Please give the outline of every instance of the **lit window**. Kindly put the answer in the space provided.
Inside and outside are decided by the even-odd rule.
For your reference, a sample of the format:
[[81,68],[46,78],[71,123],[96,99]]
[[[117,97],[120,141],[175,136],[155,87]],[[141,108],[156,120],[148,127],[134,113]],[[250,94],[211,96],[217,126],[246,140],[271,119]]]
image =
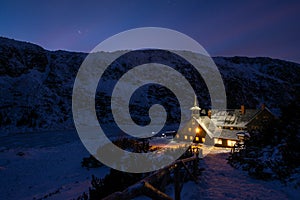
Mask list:
[[188,131],[191,132],[192,130],[192,128],[188,128]]
[[188,139],[187,135],[185,135],[184,138],[186,141]]
[[204,143],[205,142],[205,138],[202,138],[202,142]]
[[193,136],[190,136],[190,140],[193,140]]
[[216,138],[214,138],[214,143],[217,144],[222,144],[222,139]]
[[195,129],[196,133],[200,133],[200,128],[198,127]]
[[178,135],[177,133],[176,138],[179,138],[179,134]]
[[231,147],[234,146],[234,145],[236,142],[237,141],[227,140],[227,145]]
[[197,141],[199,141],[199,137],[196,136],[195,139],[195,141],[199,142]]
[[231,127],[230,126],[230,130],[233,130],[235,128]]

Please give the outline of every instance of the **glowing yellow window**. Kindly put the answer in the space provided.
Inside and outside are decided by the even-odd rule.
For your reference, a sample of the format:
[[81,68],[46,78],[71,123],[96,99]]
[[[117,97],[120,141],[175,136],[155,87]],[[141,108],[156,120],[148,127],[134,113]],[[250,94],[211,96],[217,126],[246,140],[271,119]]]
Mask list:
[[196,136],[195,139],[195,141],[199,142],[197,141],[199,141],[199,137]]
[[234,145],[236,142],[237,141],[227,140],[227,145],[231,147],[234,146]]
[[230,130],[233,130],[235,128],[231,127],[230,126]]
[[205,138],[202,138],[202,142],[204,143],[205,142]]
[[200,128],[198,127],[195,129],[196,133],[200,133]]
[[222,144],[222,139],[215,138],[214,141],[215,144]]
[[193,140],[193,136],[190,136],[190,140]]
[[187,135],[185,135],[184,138],[186,141],[188,139]]
[[192,128],[188,128],[188,131],[191,132],[192,130]]

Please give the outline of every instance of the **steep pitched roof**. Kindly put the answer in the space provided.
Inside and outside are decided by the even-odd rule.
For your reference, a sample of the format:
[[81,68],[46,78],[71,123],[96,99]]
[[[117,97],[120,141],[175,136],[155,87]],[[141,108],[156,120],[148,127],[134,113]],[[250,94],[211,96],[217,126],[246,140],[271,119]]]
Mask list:
[[275,116],[269,109],[265,107],[263,110],[260,110],[250,119],[249,120],[246,124],[247,126],[248,124],[249,123],[258,115],[263,112],[267,111],[268,112],[275,118]]
[[216,137],[214,136],[218,134],[218,133],[215,132],[218,131],[219,131],[215,124],[213,122],[209,117],[205,116],[200,116],[202,117],[196,118],[194,116],[194,118],[198,124],[202,127],[209,136],[211,138]]
[[[232,130],[224,128],[222,127],[238,127],[245,128],[246,125],[254,119],[259,114],[265,110],[266,110],[272,114],[271,111],[266,108],[264,110],[256,109],[248,109],[243,113],[242,114],[240,109],[215,110],[211,110],[211,119],[207,116],[201,116],[197,117],[193,116],[192,119],[194,119],[203,129],[210,138],[220,138],[225,139],[236,140],[238,139],[236,134],[242,131],[243,130]],[[191,123],[192,125],[191,120],[185,125],[188,125],[189,127]],[[187,127],[188,126],[184,126],[186,127],[180,131],[186,131]]]
[[220,138],[225,139],[236,140],[238,139],[236,134],[242,131],[240,130],[236,130],[222,129],[221,134],[217,137]]
[[222,126],[241,127],[245,127],[245,125],[251,121],[261,110],[257,109],[247,109],[243,115],[240,110],[241,109],[228,109],[226,110],[212,110],[211,113],[211,118],[214,123],[218,126]]

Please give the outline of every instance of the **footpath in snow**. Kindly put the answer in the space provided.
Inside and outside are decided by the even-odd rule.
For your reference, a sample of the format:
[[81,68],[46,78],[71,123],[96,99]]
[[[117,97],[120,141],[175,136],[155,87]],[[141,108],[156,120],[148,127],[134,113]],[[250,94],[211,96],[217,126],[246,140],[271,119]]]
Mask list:
[[[75,199],[84,192],[87,192],[91,179],[91,175],[94,174],[98,177],[103,177],[109,172],[109,168],[105,167],[87,170],[81,167],[80,163],[83,157],[88,157],[89,153],[85,149],[79,140],[75,131],[67,131],[65,132],[52,132],[40,134],[31,134],[29,135],[19,134],[2,137],[0,139],[0,200],[13,200],[18,199],[22,200],[43,199],[51,200],[58,199]],[[284,186],[278,182],[257,180],[251,177],[244,171],[232,168],[227,162],[229,150],[222,148],[213,148],[207,156],[200,162],[200,166],[205,169],[199,177],[200,183],[197,185],[191,181],[184,184],[181,194],[182,199],[205,199],[207,200],[232,199],[300,199],[300,194],[299,190],[292,189]],[[167,194],[174,197],[174,187],[172,183],[166,189]],[[136,199],[149,199],[144,196]]]
[[300,192],[294,189],[285,187],[280,183],[276,181],[268,181],[258,180],[251,177],[244,171],[233,168],[227,162],[228,152],[221,151],[217,148],[214,148],[201,162],[201,166],[205,168],[200,177],[199,176],[200,182],[197,186],[194,182],[189,182],[184,184],[183,189],[181,193],[182,199],[205,199],[209,200],[230,199],[269,199],[271,200],[278,199],[282,200],[287,199],[300,199]]

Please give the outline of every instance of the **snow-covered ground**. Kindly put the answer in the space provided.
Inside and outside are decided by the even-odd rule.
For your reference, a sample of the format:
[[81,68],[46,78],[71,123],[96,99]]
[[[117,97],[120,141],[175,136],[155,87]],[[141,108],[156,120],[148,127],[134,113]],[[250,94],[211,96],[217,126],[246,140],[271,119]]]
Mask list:
[[86,168],[81,167],[81,162],[83,157],[88,157],[89,154],[78,138],[76,131],[67,131],[65,132],[51,132],[43,133],[11,135],[0,138],[0,199],[6,200],[49,199],[75,199],[84,192],[87,192],[90,185],[92,173],[98,177],[102,177],[109,172],[109,168],[105,167],[87,170]]
[[214,147],[210,152],[201,162],[200,165],[205,169],[199,178],[200,182],[197,186],[194,182],[189,182],[184,185],[181,194],[182,199],[219,199],[282,199],[300,199],[300,191],[295,189],[290,188],[283,186],[280,182],[274,181],[267,181],[259,180],[249,177],[247,172],[236,169],[227,164],[228,151],[221,148]]
[[[184,184],[181,193],[181,199],[186,200],[192,200],[203,199],[207,200],[234,199],[244,199],[251,200],[255,199],[268,200],[300,199],[300,192],[299,190],[283,186],[280,182],[274,181],[265,181],[259,180],[249,177],[247,172],[236,169],[227,164],[226,158],[228,157],[229,149],[213,147],[215,148],[210,149],[210,153],[201,160],[200,165],[205,169],[199,177],[199,185],[191,181]],[[168,185],[165,192],[171,197],[174,198],[174,185]],[[151,198],[144,196],[136,197],[135,200],[145,200]]]
[[[76,131],[72,130],[61,132],[52,132],[29,134],[19,134],[0,137],[0,199],[11,200],[19,199],[23,200],[40,199],[75,199],[81,194],[88,191],[90,184],[92,173],[98,177],[103,177],[109,172],[109,168],[105,167],[87,170],[81,167],[81,162],[83,157],[89,157],[88,153],[78,138]],[[188,182],[184,184],[181,194],[182,199],[300,199],[300,191],[287,187],[276,181],[265,181],[254,179],[248,176],[247,172],[232,168],[227,162],[226,158],[228,157],[229,149],[213,147],[200,163],[201,167],[205,169],[199,177],[200,182],[198,185],[193,182]],[[174,189],[173,185],[169,185],[166,189],[166,193],[174,198]],[[135,199],[149,199],[145,197],[139,197]],[[162,139],[157,139],[156,143],[160,143]]]

